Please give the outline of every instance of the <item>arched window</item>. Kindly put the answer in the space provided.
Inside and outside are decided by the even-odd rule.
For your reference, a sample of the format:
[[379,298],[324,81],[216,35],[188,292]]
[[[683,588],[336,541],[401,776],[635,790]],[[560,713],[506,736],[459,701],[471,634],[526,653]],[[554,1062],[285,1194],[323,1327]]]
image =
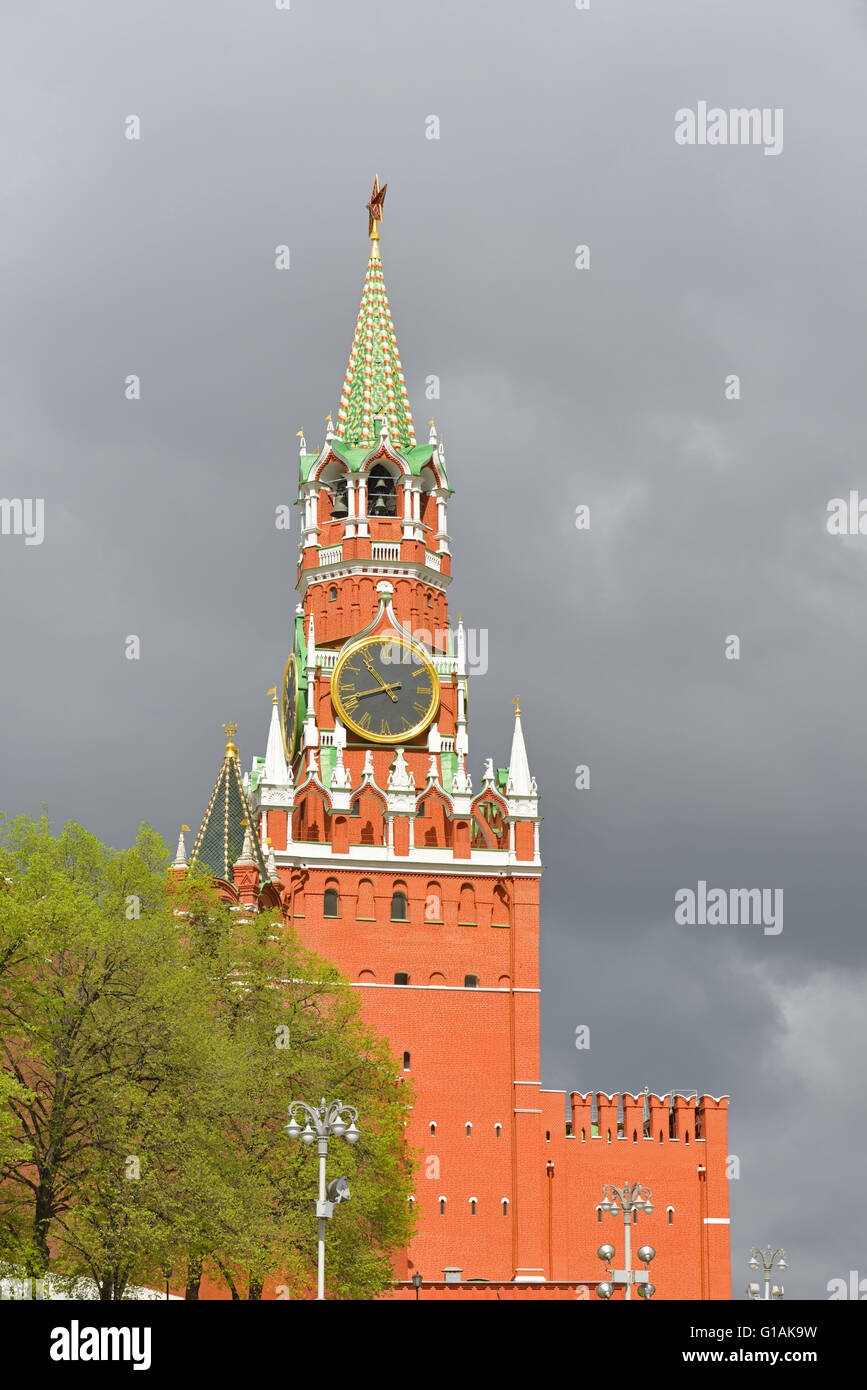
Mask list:
[[403,1070],[410,1070],[410,1051],[404,1051],[403,1056]]
[[504,1216],[508,1216],[508,1207],[509,1203],[508,1199],[503,1198],[502,1201],[502,1212]]
[[632,1223],[633,1225],[637,1224],[638,1216],[638,1210],[635,1208],[633,1208],[632,1215]]
[[546,1131],[546,1142],[550,1142],[551,1136],[550,1131]]
[[430,881],[427,885],[425,900],[424,916],[426,922],[442,923],[443,919],[442,890],[440,883],[436,881]]
[[356,818],[360,817],[360,806],[359,799],[355,798],[351,803],[350,816]]
[[436,1122],[430,1122],[430,1131],[431,1135],[435,1135],[436,1129]]
[[465,1127],[466,1131],[466,1136],[469,1137],[471,1136],[472,1128],[472,1122],[467,1122]]
[[332,885],[326,887],[324,894],[324,900],[323,913],[325,917],[332,918],[337,918],[339,915],[339,896],[337,887]]
[[685,1131],[685,1144],[689,1144],[690,1140],[689,1135],[689,1130]]
[[396,488],[395,481],[387,468],[381,462],[374,465],[369,474],[367,486],[367,506],[368,514],[371,518],[390,517],[396,516]]
[[501,1123],[497,1122],[495,1125],[495,1134],[498,1139],[501,1133],[502,1127]]
[[329,601],[335,601],[337,598],[337,590],[336,586],[331,586],[329,589]]
[[439,1200],[440,1215],[445,1215],[445,1210],[446,1198],[442,1195]]
[[478,988],[478,976],[470,974],[465,976],[464,985],[465,988]]
[[498,884],[494,890],[491,922],[491,926],[509,926],[509,904],[508,897],[504,889]]
[[407,898],[405,888],[395,888],[392,898],[391,909],[391,921],[407,921]]
[[476,1214],[477,1200],[478,1199],[472,1198],[468,1200],[470,1200],[471,1212],[472,1217]]
[[672,1226],[673,1222],[674,1208],[670,1206],[667,1209],[667,1214],[668,1224]]
[[409,976],[407,972],[396,972],[394,975],[394,985],[408,985],[409,981]]
[[332,493],[331,520],[343,520],[348,515],[347,498],[347,481],[345,477],[339,479],[333,484]]
[[601,1205],[597,1205],[596,1209],[597,1213],[597,1222],[601,1224],[602,1220],[602,1210]]
[[465,883],[461,886],[460,895],[458,919],[459,924],[476,924],[475,892],[473,886]]
[[372,882],[366,878],[359,881],[356,911],[356,917],[360,920],[375,920],[374,894]]

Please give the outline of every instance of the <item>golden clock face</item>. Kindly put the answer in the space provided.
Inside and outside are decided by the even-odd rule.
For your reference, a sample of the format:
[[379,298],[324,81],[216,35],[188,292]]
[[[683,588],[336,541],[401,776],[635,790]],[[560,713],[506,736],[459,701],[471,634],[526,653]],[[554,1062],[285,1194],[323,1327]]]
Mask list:
[[296,656],[293,650],[288,659],[283,680],[281,703],[281,728],[284,751],[287,762],[291,763],[295,750],[297,739],[298,709],[298,670]]
[[338,658],[331,681],[331,699],[341,722],[364,739],[378,743],[401,744],[423,731],[432,720],[439,706],[440,685],[433,663],[422,649],[407,639],[391,634],[384,633],[363,638],[349,645]]

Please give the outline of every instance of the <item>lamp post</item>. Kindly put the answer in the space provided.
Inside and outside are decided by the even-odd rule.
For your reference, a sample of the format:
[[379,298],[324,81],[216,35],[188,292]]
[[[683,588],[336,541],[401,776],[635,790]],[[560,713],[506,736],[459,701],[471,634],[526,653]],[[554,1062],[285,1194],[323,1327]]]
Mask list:
[[[357,1112],[353,1106],[344,1106],[340,1100],[327,1104],[323,1097],[316,1109],[303,1102],[291,1102],[288,1108],[290,1123],[283,1127],[291,1139],[300,1138],[307,1147],[317,1140],[319,1163],[319,1185],[316,1212],[318,1220],[318,1282],[317,1301],[324,1301],[325,1221],[332,1218],[334,1206],[350,1197],[348,1183],[345,1176],[334,1180],[326,1187],[326,1166],[329,1136],[345,1137],[347,1143],[354,1144],[361,1135],[356,1126]],[[305,1118],[307,1122],[302,1130],[298,1117]]]
[[[645,1271],[633,1271],[631,1264],[631,1233],[632,1215],[634,1211],[644,1211],[649,1214],[653,1209],[650,1190],[637,1182],[631,1184],[626,1181],[621,1189],[612,1184],[604,1184],[601,1209],[613,1215],[622,1213],[624,1221],[625,1268],[621,1270],[606,1269],[609,1279],[599,1284],[596,1290],[598,1296],[605,1300],[612,1297],[615,1282],[625,1283],[625,1300],[631,1300],[631,1290],[634,1283],[638,1285],[637,1294],[644,1299],[652,1298],[656,1288],[649,1282],[649,1266],[656,1253],[652,1246],[646,1244],[638,1249],[637,1256],[645,1266]],[[598,1248],[597,1255],[608,1266],[615,1256],[615,1248],[608,1243]]]
[[[760,1267],[760,1262],[764,1272],[764,1301],[773,1298],[782,1298],[784,1293],[784,1285],[770,1285],[771,1274],[776,1260],[776,1268],[783,1272],[787,1269],[786,1252],[780,1248],[772,1251],[770,1245],[763,1251],[757,1247],[753,1247],[750,1252],[749,1268],[757,1272]],[[747,1287],[747,1296],[752,1299],[758,1299],[762,1297],[759,1284],[750,1282]]]
[[423,1277],[420,1272],[416,1271],[411,1277],[411,1281],[415,1289],[415,1296],[417,1302],[419,1298],[419,1291],[423,1281]]

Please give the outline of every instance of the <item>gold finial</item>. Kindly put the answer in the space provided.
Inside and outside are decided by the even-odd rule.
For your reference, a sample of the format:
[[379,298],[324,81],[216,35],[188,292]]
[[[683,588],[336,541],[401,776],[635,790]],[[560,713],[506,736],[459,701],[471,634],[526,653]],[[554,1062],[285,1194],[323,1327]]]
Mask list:
[[224,723],[222,726],[227,736],[226,755],[234,755],[236,751],[233,740],[237,731],[237,723]]
[[462,621],[462,614],[458,612],[457,619],[459,625]]
[[273,703],[277,704],[277,690],[276,686],[272,686],[266,693],[272,697]]
[[515,697],[512,702],[515,709],[515,713],[516,717],[520,715],[519,701],[519,697]]
[[375,176],[370,202],[366,205],[369,215],[369,236],[372,242],[378,241],[379,237],[377,222],[382,221],[383,211],[383,206],[387,185],[383,185],[380,190],[378,175]]
[[433,417],[430,418],[429,423],[432,427],[433,426],[435,422]]
[[191,833],[191,829],[187,824],[182,824],[181,831],[187,833]]

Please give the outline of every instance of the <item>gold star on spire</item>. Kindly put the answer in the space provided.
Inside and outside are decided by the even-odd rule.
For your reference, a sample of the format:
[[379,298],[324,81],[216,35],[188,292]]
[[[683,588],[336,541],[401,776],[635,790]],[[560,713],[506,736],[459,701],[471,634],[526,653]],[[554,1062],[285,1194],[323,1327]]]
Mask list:
[[380,238],[376,223],[382,220],[384,200],[387,188],[387,184],[380,189],[378,175],[375,176],[370,202],[366,205],[369,215],[369,236],[372,241],[376,241]]

